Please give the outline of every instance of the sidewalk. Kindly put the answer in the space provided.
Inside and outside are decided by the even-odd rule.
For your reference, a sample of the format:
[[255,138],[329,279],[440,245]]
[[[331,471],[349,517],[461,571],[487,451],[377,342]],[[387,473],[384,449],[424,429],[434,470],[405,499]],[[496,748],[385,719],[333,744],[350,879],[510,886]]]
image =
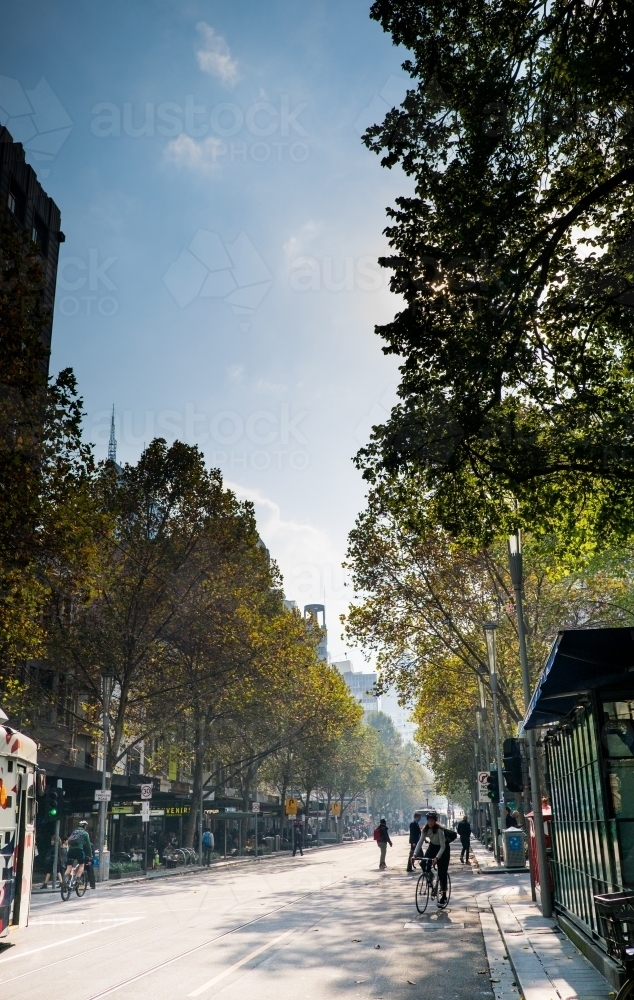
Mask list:
[[[491,974],[490,979],[496,1000],[563,1000],[614,1000],[615,991],[558,927],[554,920],[543,918],[536,903],[531,901],[529,875],[517,871],[514,875],[504,875],[502,885],[480,893],[477,898],[488,961]],[[472,841],[472,850],[482,874],[490,874],[486,866],[490,859],[489,851]]]

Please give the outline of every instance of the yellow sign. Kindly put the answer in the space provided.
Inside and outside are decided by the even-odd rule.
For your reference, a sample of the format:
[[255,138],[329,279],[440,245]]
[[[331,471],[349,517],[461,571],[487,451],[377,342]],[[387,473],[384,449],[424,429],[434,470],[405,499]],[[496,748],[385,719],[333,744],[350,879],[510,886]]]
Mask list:
[[298,804],[298,799],[296,798],[290,797],[286,799],[286,814],[289,816],[297,814]]
[[176,781],[178,778],[178,750],[176,746],[169,746],[168,765],[168,777],[170,781]]
[[341,813],[341,802],[334,802],[331,807],[331,814],[334,816],[339,816]]

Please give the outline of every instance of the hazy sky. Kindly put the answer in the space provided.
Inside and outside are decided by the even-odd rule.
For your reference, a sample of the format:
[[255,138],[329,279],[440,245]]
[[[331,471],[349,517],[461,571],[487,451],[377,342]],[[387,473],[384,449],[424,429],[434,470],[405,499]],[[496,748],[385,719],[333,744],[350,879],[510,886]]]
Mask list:
[[409,188],[400,171],[385,171],[359,140],[362,130],[403,97],[403,55],[368,17],[368,2],[180,2],[176,0],[112,0],[107,4],[83,0],[4,0],[0,44],[0,119],[22,143],[46,190],[60,206],[64,233],[54,321],[51,373],[72,365],[85,401],[87,436],[105,458],[111,405],[116,406],[119,461],[136,461],[144,443],[157,435],[197,443],[241,496],[255,500],[260,532],[283,571],[287,596],[303,603],[326,600],[330,653],[344,655],[338,618],[348,601],[341,568],[347,534],[364,502],[364,484],[350,459],[391,406],[398,376],[396,360],[384,356],[372,326],[390,319],[398,305],[375,259],[385,251],[385,207]]

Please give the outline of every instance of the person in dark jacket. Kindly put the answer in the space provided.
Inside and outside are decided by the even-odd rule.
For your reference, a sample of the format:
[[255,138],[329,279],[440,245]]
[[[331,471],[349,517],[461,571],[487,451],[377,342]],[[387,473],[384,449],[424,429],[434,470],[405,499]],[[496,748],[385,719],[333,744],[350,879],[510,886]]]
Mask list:
[[414,851],[420,837],[420,822],[422,815],[420,811],[416,811],[414,814],[413,820],[409,825],[409,852],[407,866],[407,872],[413,872],[413,866],[412,862]]
[[447,901],[447,877],[450,860],[450,842],[445,837],[445,830],[438,822],[438,815],[435,810],[428,813],[426,823],[421,830],[421,836],[415,850],[415,857],[421,857],[425,840],[429,841],[429,845],[425,853],[425,858],[432,859],[434,864],[437,868],[440,886],[440,892],[438,900],[438,906],[444,906]]
[[390,838],[386,820],[382,818],[377,829],[378,833],[376,838],[380,851],[380,860],[379,869],[386,869],[386,861],[385,861],[387,845],[393,846]]
[[460,861],[462,863],[470,864],[469,857],[471,831],[471,827],[466,814],[457,826],[457,832],[461,842],[462,847]]

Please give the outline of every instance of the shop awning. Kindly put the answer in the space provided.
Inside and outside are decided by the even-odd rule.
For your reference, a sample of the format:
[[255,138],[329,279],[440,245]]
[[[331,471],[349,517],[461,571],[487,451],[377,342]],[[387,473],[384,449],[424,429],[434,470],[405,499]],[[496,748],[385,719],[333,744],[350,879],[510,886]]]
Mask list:
[[634,685],[634,628],[603,628],[599,629],[573,629],[560,632],[536,687],[520,731],[556,723],[566,717],[574,708],[583,694],[595,689],[619,683],[628,677]]

